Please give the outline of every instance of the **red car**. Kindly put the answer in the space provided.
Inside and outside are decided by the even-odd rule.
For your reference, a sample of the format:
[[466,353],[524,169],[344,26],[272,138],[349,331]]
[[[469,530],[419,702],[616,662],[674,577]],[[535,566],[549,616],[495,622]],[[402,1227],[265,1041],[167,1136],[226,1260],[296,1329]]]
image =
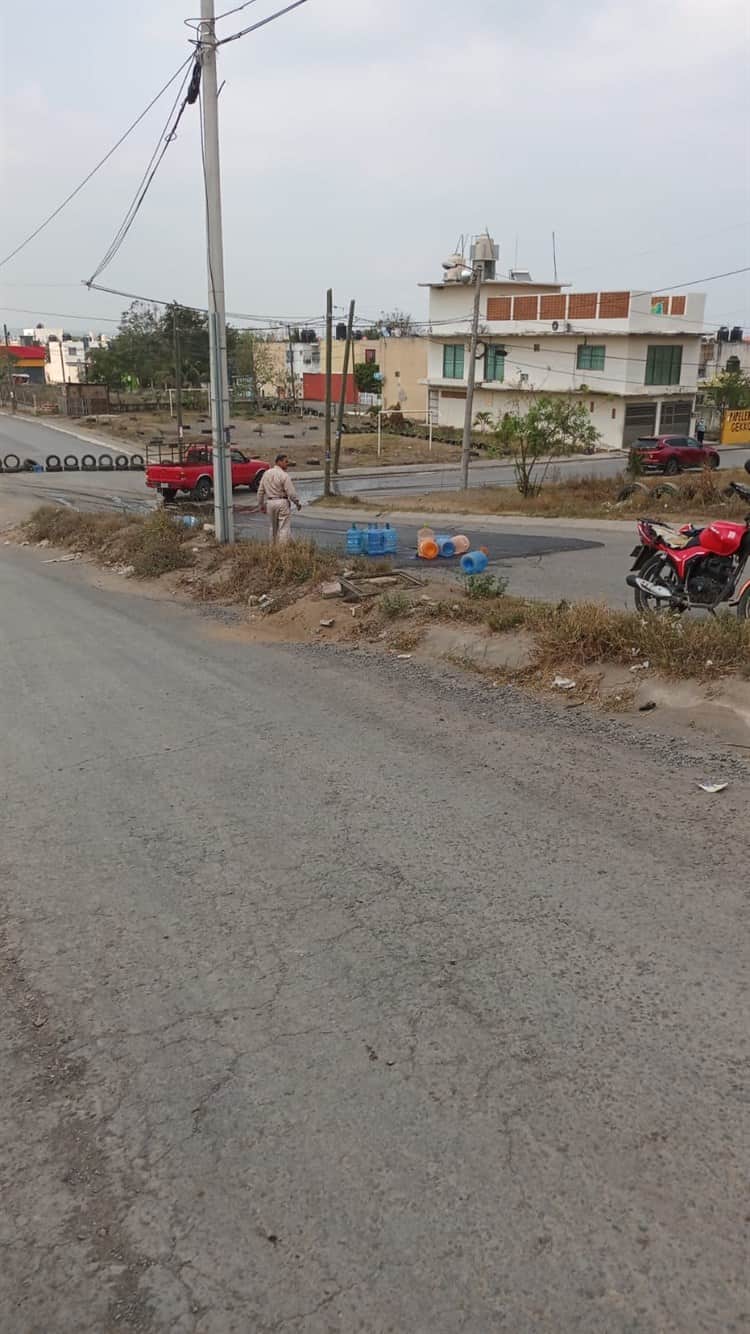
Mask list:
[[637,455],[644,471],[654,471],[674,475],[686,469],[716,468],[720,467],[720,456],[715,448],[701,443],[695,438],[671,434],[640,438],[631,445],[631,452]]
[[[212,449],[210,444],[196,444],[185,450],[182,458],[162,460],[147,465],[145,475],[146,486],[159,491],[165,503],[172,501],[179,492],[188,493],[194,501],[208,501],[213,493],[213,470]],[[270,466],[266,461],[250,458],[240,449],[231,447],[231,461],[232,489],[243,486],[256,492],[262,475]]]

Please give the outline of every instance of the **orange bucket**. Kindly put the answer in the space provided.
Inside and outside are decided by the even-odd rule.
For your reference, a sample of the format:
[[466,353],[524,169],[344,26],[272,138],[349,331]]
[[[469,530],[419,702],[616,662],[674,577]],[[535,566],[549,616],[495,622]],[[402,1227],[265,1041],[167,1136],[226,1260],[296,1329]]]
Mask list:
[[417,551],[418,556],[423,559],[430,560],[437,558],[439,554],[439,547],[433,537],[426,537],[419,540]]

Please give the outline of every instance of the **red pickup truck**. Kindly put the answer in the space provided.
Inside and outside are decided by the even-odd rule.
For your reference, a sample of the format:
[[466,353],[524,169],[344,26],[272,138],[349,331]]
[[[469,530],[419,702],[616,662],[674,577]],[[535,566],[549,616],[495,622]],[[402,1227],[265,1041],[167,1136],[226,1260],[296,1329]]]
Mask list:
[[[159,491],[165,502],[173,501],[178,493],[187,493],[194,501],[208,501],[213,493],[213,461],[211,444],[196,444],[184,450],[181,458],[147,464],[145,475],[146,486]],[[232,488],[245,487],[256,492],[263,473],[271,466],[265,461],[249,457],[236,447],[230,447]]]

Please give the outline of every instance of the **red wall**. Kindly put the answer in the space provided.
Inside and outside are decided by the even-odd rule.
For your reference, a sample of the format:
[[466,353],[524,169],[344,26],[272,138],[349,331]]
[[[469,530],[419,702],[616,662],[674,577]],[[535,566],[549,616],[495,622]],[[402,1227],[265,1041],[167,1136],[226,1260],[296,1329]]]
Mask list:
[[[325,402],[325,375],[321,373],[303,373],[303,394],[304,400],[314,402]],[[358,401],[358,393],[353,376],[350,373],[347,377],[346,395],[345,402],[349,405],[356,405]],[[334,403],[338,403],[341,391],[342,373],[333,373],[331,378],[332,382],[332,399]]]

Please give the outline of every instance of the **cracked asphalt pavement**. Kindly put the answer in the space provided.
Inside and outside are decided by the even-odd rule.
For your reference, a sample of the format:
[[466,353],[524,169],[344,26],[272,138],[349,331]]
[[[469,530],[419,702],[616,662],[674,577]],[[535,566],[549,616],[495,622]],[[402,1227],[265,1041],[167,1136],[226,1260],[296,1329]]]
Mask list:
[[[358,652],[249,645],[233,628],[98,578],[81,566],[44,566],[33,553],[4,547],[0,563],[0,836],[0,1135],[0,1324],[4,1334],[272,1334],[490,1334],[677,1334],[747,1330],[743,1085],[747,1049],[745,907],[749,781],[744,762],[658,738],[635,738],[623,724],[555,709],[513,691]],[[706,797],[695,780],[719,776],[730,781],[721,797]]]

